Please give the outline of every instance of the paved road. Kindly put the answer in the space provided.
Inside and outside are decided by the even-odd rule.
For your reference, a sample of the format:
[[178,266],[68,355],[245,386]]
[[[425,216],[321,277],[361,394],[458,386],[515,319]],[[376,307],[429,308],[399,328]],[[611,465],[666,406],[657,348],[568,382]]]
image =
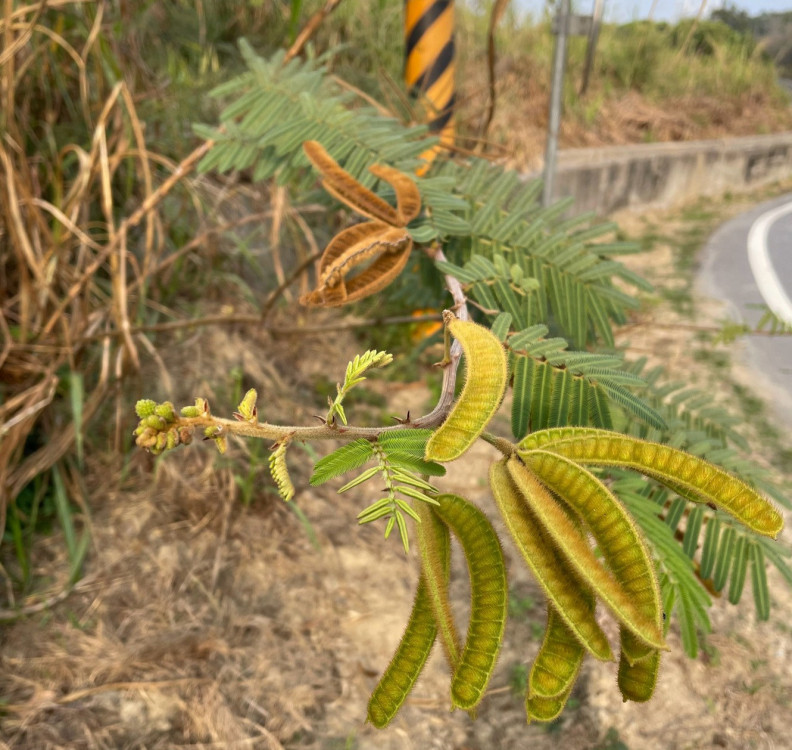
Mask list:
[[[703,254],[703,263],[698,286],[705,295],[727,302],[733,319],[755,325],[763,313],[750,305],[768,305],[781,317],[792,323],[792,193],[762,204],[722,225],[710,238]],[[748,336],[739,347],[741,358],[750,365],[758,380],[758,389],[780,421],[792,426],[792,337],[774,337]]]

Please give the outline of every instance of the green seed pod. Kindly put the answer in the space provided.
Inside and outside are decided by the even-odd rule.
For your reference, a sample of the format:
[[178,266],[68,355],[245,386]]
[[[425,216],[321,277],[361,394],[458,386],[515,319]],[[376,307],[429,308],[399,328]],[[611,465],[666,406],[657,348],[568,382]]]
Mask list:
[[656,684],[661,656],[661,652],[653,649],[646,657],[632,664],[623,649],[620,659],[618,674],[618,685],[624,701],[630,700],[638,702],[646,702],[652,697]]
[[421,672],[435,640],[437,629],[424,576],[422,575],[419,581],[409,621],[395,654],[369,699],[367,716],[369,721],[377,728],[383,728],[389,724],[404,702]]
[[448,588],[450,572],[450,541],[448,528],[427,503],[418,502],[413,505],[420,521],[416,526],[423,574],[438,630],[438,635],[444,650],[452,674],[457,670],[460,656],[460,639],[452,617],[449,599]]
[[471,614],[465,645],[450,687],[454,706],[467,710],[474,708],[481,699],[494,669],[504,632],[507,610],[507,586],[505,565],[499,540],[489,520],[476,506],[456,495],[447,494],[436,497],[439,504],[433,509],[459,540],[467,561],[471,590]]
[[[591,473],[563,456],[542,450],[533,450],[519,454],[531,471],[578,515],[591,533],[608,567],[619,585],[627,592],[636,607],[647,620],[654,622],[659,631],[662,626],[662,607],[659,587],[650,555],[641,533],[623,506],[603,483]],[[632,662],[648,655],[651,647],[629,636],[622,641],[622,651],[627,653]]]
[[631,468],[668,486],[688,499],[715,504],[757,533],[775,538],[783,526],[783,518],[773,505],[744,482],[705,460],[669,446],[646,441],[605,430],[567,428],[553,431],[553,439],[545,443],[545,449],[564,456],[577,463]]
[[539,523],[512,479],[503,460],[493,464],[490,471],[490,482],[494,499],[516,545],[555,609],[579,641],[595,658],[605,661],[613,660],[613,655],[607,639],[586,602],[587,593],[591,589],[571,571],[553,542]]
[[573,688],[573,683],[568,690],[558,696],[547,698],[539,696],[529,696],[526,700],[526,711],[528,722],[535,720],[545,722],[549,722],[555,719],[560,715],[568,700]]
[[447,310],[444,316],[451,334],[460,342],[466,358],[467,376],[462,392],[445,422],[432,435],[427,443],[425,456],[426,460],[445,462],[456,459],[464,453],[482,432],[499,407],[505,390],[507,378],[507,362],[501,341],[489,330],[472,322],[458,320]]
[[136,402],[135,411],[139,418],[143,419],[154,414],[157,403],[150,399],[141,399]]
[[[528,697],[555,698],[569,691],[577,678],[585,653],[583,646],[551,604],[548,604],[548,617],[543,641],[531,670],[528,687]],[[593,615],[595,605],[594,596],[587,595],[587,603]]]
[[539,522],[580,578],[602,599],[617,618],[643,641],[655,648],[666,649],[661,627],[636,606],[630,595],[609,574],[590,548],[587,540],[571,520],[559,502],[527,467],[518,456],[512,455],[507,461],[507,468],[512,479]]

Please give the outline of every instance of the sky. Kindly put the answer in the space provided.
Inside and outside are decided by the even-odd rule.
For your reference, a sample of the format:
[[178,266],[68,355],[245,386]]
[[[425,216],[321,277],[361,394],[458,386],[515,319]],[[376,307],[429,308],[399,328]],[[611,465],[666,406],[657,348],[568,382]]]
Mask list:
[[[604,0],[606,22],[625,22],[647,18],[654,0]],[[684,16],[696,16],[702,0],[657,0],[653,20],[675,21]],[[792,0],[736,0],[729,3],[753,16],[766,12],[792,11]],[[515,0],[516,7],[530,11],[535,18],[545,5],[545,0]],[[591,12],[594,0],[573,0],[573,6],[577,12],[584,13]],[[708,0],[705,11],[705,17],[713,10],[723,6],[725,0]]]

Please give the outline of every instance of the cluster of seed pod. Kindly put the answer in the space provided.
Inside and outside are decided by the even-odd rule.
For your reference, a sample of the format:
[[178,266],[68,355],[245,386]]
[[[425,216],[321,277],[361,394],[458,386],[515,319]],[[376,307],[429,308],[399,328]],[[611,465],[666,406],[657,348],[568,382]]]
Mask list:
[[[665,643],[662,604],[654,564],[643,535],[620,501],[587,466],[631,468],[667,486],[685,499],[717,506],[760,535],[776,537],[784,522],[777,509],[748,485],[713,464],[678,449],[605,430],[563,427],[533,432],[515,446],[497,440],[505,457],[491,466],[490,483],[494,499],[512,539],[547,596],[548,612],[544,640],[530,672],[526,702],[527,720],[551,721],[560,714],[570,695],[586,652],[603,662],[615,659],[611,646],[595,616],[596,602],[602,601],[621,626],[618,685],[624,700],[647,701],[652,696]],[[376,727],[384,726],[395,716],[417,677],[436,638],[442,642],[452,671],[451,696],[453,706],[471,711],[481,700],[495,665],[505,622],[507,587],[501,547],[490,522],[475,506],[456,496],[443,495],[437,507],[423,509],[420,527],[422,572],[410,621],[396,655],[372,695],[367,716]],[[461,395],[447,419],[427,443],[426,459],[443,462],[459,457],[482,432],[500,403],[507,380],[505,354],[497,338],[489,330],[446,314],[446,327],[460,341],[467,360],[467,379]],[[460,649],[448,602],[448,529],[458,537],[467,559],[471,582],[471,619],[464,648]]]
[[[420,213],[421,199],[415,183],[410,177],[387,165],[373,165],[368,169],[371,173],[390,184],[396,193],[397,203],[396,209],[360,183],[350,174],[340,167],[317,141],[305,141],[303,145],[304,152],[323,177],[322,183],[327,192],[370,220],[344,229],[331,240],[324,252],[319,264],[317,288],[300,299],[301,304],[316,306],[338,306],[362,299],[382,290],[401,273],[407,262],[413,245],[412,238],[404,227]],[[350,272],[359,267],[364,268],[353,276]]]

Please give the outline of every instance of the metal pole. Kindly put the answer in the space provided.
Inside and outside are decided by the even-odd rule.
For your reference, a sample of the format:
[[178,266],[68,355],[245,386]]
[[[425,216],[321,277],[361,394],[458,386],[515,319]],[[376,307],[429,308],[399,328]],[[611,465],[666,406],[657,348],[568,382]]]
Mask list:
[[570,12],[570,0],[561,0],[558,11],[558,28],[552,72],[552,83],[550,99],[548,133],[546,149],[544,177],[543,205],[547,206],[551,204],[558,146],[558,137],[561,113],[568,27]]
[[589,31],[583,75],[580,91],[581,98],[586,92],[588,87],[590,75],[599,34],[603,12],[604,0],[595,0],[591,25]]

